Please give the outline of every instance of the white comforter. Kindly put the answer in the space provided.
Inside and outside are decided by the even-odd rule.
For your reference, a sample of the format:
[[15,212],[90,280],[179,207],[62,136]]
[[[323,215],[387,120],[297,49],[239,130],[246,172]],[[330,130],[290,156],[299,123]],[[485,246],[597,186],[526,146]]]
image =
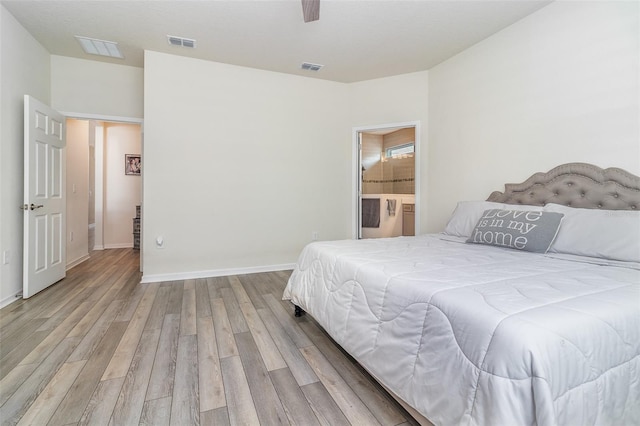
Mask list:
[[388,388],[437,425],[530,425],[640,424],[640,271],[631,268],[604,266],[499,248],[449,241],[439,235],[355,241],[314,242],[304,249],[283,295],[313,316],[337,342]]

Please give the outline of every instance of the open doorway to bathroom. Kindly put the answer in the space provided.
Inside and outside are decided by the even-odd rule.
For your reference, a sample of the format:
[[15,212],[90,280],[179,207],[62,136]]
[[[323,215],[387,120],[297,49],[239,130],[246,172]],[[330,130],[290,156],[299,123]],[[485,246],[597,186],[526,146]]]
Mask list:
[[419,204],[416,199],[419,171],[417,157],[419,153],[419,123],[406,123],[354,129],[354,138],[356,142],[357,157],[356,174],[356,220],[357,238],[382,238],[415,235],[418,230],[416,208]]

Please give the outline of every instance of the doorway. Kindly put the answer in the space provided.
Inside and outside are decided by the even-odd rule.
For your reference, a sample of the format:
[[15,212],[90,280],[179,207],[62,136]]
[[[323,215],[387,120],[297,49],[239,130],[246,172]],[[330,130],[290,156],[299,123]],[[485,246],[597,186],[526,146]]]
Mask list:
[[136,226],[142,202],[142,172],[132,173],[126,162],[127,156],[141,158],[142,150],[142,126],[141,122],[108,119],[100,117],[86,117],[74,118],[68,116],[68,155],[77,161],[67,162],[67,175],[69,223],[69,238],[67,245],[73,257],[69,257],[69,268],[79,263],[94,250],[100,250],[118,248],[139,248],[139,238],[140,226]]
[[410,122],[354,128],[353,132],[354,144],[354,237],[358,239],[395,237],[416,235],[419,231],[419,169],[420,137],[419,122]]

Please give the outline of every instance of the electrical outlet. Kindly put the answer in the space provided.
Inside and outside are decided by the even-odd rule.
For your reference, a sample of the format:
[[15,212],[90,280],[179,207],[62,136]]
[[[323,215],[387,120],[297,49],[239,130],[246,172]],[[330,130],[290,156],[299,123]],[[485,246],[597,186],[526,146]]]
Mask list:
[[312,231],[312,235],[311,237],[312,241],[317,241],[319,239],[319,235],[318,231]]
[[74,240],[74,233],[72,230],[70,233],[70,242],[73,242]]
[[5,250],[3,253],[3,264],[6,265],[10,263],[11,257],[11,251],[9,250]]

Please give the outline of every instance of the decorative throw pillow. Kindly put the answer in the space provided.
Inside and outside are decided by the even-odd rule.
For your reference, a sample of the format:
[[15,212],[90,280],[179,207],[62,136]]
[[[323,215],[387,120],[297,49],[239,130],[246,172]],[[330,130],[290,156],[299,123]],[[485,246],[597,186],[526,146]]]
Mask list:
[[546,253],[556,236],[562,219],[564,215],[560,213],[537,211],[503,210],[499,209],[491,209],[485,211],[466,242],[470,243],[485,244],[539,253]]
[[468,238],[471,234],[475,226],[485,210],[491,209],[512,210],[543,211],[542,207],[526,205],[515,205],[484,201],[460,201],[457,205],[443,232],[444,234],[448,235]]

